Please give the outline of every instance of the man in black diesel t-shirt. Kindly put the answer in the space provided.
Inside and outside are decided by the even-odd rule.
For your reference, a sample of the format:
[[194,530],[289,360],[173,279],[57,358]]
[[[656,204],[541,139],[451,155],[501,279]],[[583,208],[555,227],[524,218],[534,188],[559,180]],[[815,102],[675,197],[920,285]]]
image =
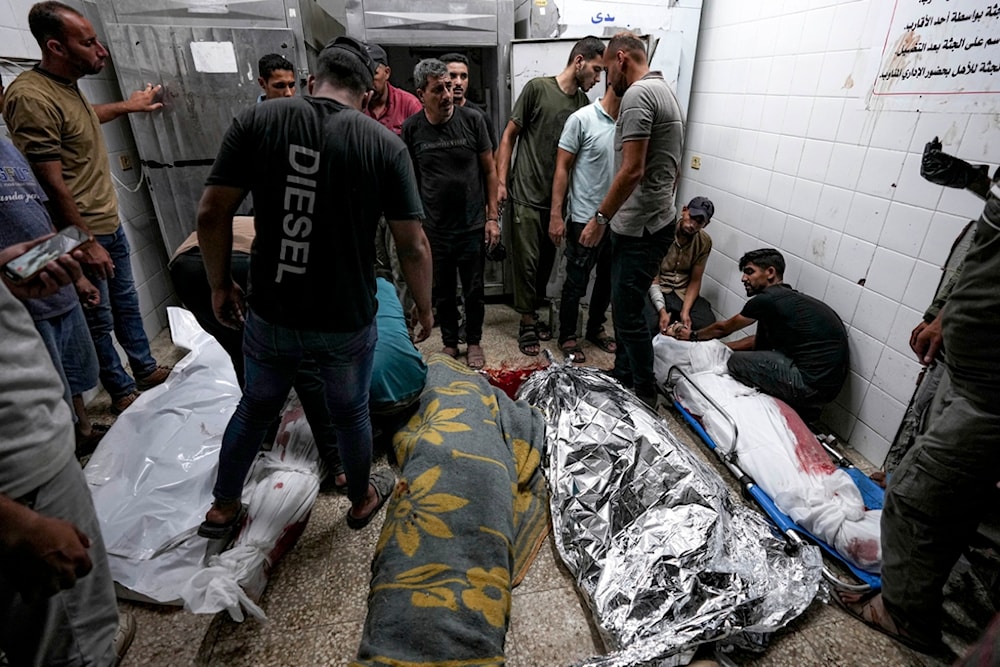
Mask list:
[[481,369],[485,363],[485,356],[480,344],[485,311],[483,282],[485,250],[499,241],[500,233],[497,217],[496,174],[487,128],[481,113],[454,105],[448,67],[437,59],[424,59],[414,69],[418,97],[423,105],[423,112],[415,114],[404,121],[401,135],[408,148],[414,164],[425,213],[424,227],[432,249],[434,282],[433,299],[444,347],[443,352],[453,357],[458,357],[459,331],[456,292],[456,272],[461,280],[466,314],[467,364],[474,369]]
[[756,334],[728,344],[734,351],[728,362],[728,369],[735,379],[785,401],[808,422],[816,420],[823,406],[835,398],[846,379],[848,367],[848,347],[846,331],[839,316],[825,303],[795,290],[782,282],[785,265],[783,256],[775,249],[761,249],[747,252],[739,261],[743,284],[750,299],[739,314],[696,331],[683,327],[676,328],[671,334],[680,339],[693,341],[721,338],[757,322]]
[[[373,63],[362,43],[342,36],[319,54],[315,75],[309,81],[310,96],[286,98],[254,106],[236,118],[227,133],[208,180],[198,211],[198,233],[217,319],[232,327],[244,326],[245,391],[223,438],[213,503],[198,533],[211,539],[225,537],[240,523],[242,486],[269,425],[277,417],[303,359],[309,358],[319,368],[348,484],[348,526],[358,529],[368,525],[395,485],[391,475],[370,475],[372,439],[368,402],[376,335],[375,320],[374,235],[383,210],[397,245],[403,271],[415,298],[423,340],[431,328],[429,247],[419,221],[423,213],[407,149],[396,136],[360,111],[372,87]],[[246,310],[243,292],[230,275],[233,214],[249,190],[255,202],[255,240],[252,248]]]

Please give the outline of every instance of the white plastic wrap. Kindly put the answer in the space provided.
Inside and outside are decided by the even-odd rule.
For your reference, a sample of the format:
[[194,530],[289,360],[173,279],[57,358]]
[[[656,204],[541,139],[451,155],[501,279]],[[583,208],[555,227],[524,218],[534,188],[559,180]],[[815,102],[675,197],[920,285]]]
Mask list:
[[[719,341],[689,343],[658,335],[654,340],[655,368],[657,381],[666,386],[669,367],[677,365],[736,422],[738,428],[737,449],[738,464],[794,522],[824,540],[859,568],[877,574],[881,564],[880,510],[866,510],[860,493],[847,473],[833,465],[818,441],[794,411],[781,401],[740,383],[726,373],[726,360],[732,351]],[[705,429],[724,453],[732,452],[733,432],[729,422],[707,401],[684,380],[676,376],[675,395],[690,412],[700,418]]]
[[[182,591],[191,591],[189,606],[202,614],[226,610],[240,619],[239,604],[244,604],[255,615],[263,614],[249,601],[258,599],[266,584],[266,564],[275,561],[300,533],[319,487],[315,447],[300,409],[286,413],[278,443],[272,451],[258,459],[244,492],[244,500],[250,507],[248,523],[237,541],[237,550],[214,557],[210,573],[203,573],[207,541],[194,534],[211,503],[222,436],[241,395],[229,357],[213,338],[203,331],[188,311],[172,307],[168,311],[174,343],[192,351],[177,364],[165,384],[146,392],[121,415],[99,445],[85,471],[107,548],[112,575],[122,596],[165,604],[183,604]],[[217,579],[213,587],[197,585],[206,579]],[[221,567],[232,573],[228,580],[223,580]]]

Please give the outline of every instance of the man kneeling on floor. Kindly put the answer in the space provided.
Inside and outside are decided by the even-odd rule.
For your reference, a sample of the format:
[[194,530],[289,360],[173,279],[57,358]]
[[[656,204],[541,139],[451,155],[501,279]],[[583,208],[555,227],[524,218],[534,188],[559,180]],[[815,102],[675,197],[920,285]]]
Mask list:
[[678,324],[669,333],[677,339],[695,341],[721,338],[757,323],[756,334],[727,344],[734,352],[728,360],[728,370],[735,379],[788,403],[808,423],[816,420],[823,406],[838,394],[846,378],[848,367],[848,347],[846,331],[838,314],[821,301],[795,290],[783,282],[785,262],[781,253],[773,249],[761,249],[747,252],[739,261],[743,285],[749,298],[740,314],[697,330]]

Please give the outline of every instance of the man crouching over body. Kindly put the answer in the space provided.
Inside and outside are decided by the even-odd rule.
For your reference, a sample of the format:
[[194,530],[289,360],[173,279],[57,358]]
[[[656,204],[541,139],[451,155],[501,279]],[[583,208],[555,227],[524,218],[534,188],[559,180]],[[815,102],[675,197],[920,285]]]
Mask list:
[[808,423],[816,420],[823,406],[837,396],[847,376],[848,364],[848,347],[846,331],[838,314],[823,302],[797,291],[783,282],[784,258],[776,249],[761,249],[747,252],[739,261],[743,285],[749,298],[740,314],[698,330],[693,330],[678,323],[669,333],[678,339],[695,341],[721,338],[757,323],[756,334],[727,344],[734,351],[728,362],[728,370],[734,378],[788,403]]
[[[371,91],[374,64],[362,43],[342,36],[323,49],[309,83],[310,96],[273,100],[244,111],[228,130],[203,194],[198,215],[198,232],[217,319],[234,327],[244,323],[246,389],[223,437],[213,503],[199,532],[209,538],[225,537],[240,520],[242,487],[270,423],[277,417],[304,357],[314,362],[323,378],[327,401],[348,483],[348,526],[360,530],[372,520],[395,485],[391,475],[370,475],[372,433],[368,402],[376,337],[375,313],[374,234],[383,210],[399,250],[403,271],[417,304],[421,341],[431,329],[430,250],[419,221],[423,213],[411,163],[402,140],[360,112]],[[230,276],[233,214],[249,189],[254,198],[256,238],[251,255],[248,308],[244,309],[244,294]]]

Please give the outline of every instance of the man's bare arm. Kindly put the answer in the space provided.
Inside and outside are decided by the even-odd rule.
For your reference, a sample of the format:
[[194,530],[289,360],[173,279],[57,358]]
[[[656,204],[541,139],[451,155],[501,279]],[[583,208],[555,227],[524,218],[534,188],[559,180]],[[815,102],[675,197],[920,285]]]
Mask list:
[[707,262],[703,262],[693,267],[692,268],[688,286],[686,287],[681,314],[681,318],[684,322],[686,326],[690,326],[690,312],[693,306],[700,294],[700,290]]
[[[32,170],[49,199],[47,205],[53,223],[59,230],[71,224],[75,225],[91,236],[91,231],[83,219],[73,196],[65,182],[62,172],[62,164],[60,160],[49,160],[31,163]],[[81,255],[80,260],[88,270],[93,271],[98,277],[103,279],[114,275],[114,264],[107,251],[94,240],[80,247]]]
[[562,148],[558,148],[552,186],[552,191],[550,213],[549,236],[555,245],[559,246],[565,236],[565,223],[563,215],[563,210],[571,172],[575,163],[576,155]]
[[433,317],[431,305],[432,266],[430,246],[419,220],[388,220],[389,227],[394,239],[402,272],[415,303],[421,328],[415,334],[415,342],[420,342],[429,336],[433,323]]
[[514,147],[520,130],[520,126],[512,120],[508,122],[503,134],[496,155],[496,166],[498,186],[498,202],[502,202],[506,200],[507,196],[507,179]]
[[[608,192],[598,209],[605,216],[610,219],[614,216],[641,181],[644,174],[646,153],[648,146],[649,138],[627,141],[622,144],[622,164],[616,175]],[[592,217],[581,234],[581,245],[588,247],[594,247],[599,243],[605,232],[604,226],[597,223],[596,219]]]
[[497,183],[495,161],[491,149],[479,154],[480,165],[485,181],[487,204],[486,210],[485,243],[492,249],[500,240],[500,231],[498,214]]
[[231,262],[233,238],[232,223],[236,210],[246,195],[246,191],[239,187],[211,185],[206,187],[201,198],[197,215],[197,230],[199,245],[212,295],[213,310],[219,322],[232,328],[238,328],[242,325],[244,314],[243,291],[233,280],[231,274]]
[[163,86],[148,83],[145,88],[133,92],[127,100],[92,106],[101,124],[105,123],[130,113],[155,111],[163,107],[163,103],[154,101]]

